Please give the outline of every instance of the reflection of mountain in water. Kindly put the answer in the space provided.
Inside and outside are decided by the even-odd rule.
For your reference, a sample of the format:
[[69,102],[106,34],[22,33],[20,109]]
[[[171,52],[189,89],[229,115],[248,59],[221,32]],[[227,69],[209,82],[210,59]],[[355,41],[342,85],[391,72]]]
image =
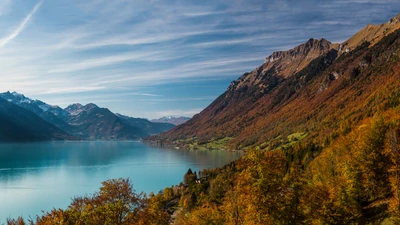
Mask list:
[[[22,176],[31,174],[35,174],[47,170],[52,170],[63,167],[70,170],[77,169],[84,171],[94,172],[94,170],[103,171],[117,164],[126,167],[140,169],[151,166],[156,167],[168,167],[185,164],[192,165],[193,168],[206,168],[222,166],[227,162],[235,160],[241,153],[228,153],[224,151],[197,151],[189,150],[157,149],[146,146],[139,142],[128,142],[100,141],[98,142],[51,142],[2,144],[0,147],[0,182],[6,179],[17,179]],[[153,160],[149,160],[152,156]]]
[[100,142],[50,142],[32,143],[0,144],[0,198],[2,202],[0,206],[0,224],[2,223],[1,218],[14,217],[22,215],[27,218],[40,214],[41,210],[50,211],[53,207],[60,208],[65,208],[70,202],[71,197],[97,191],[103,181],[113,178],[130,178],[138,192],[157,192],[167,186],[175,185],[182,181],[184,173],[190,168],[195,171],[212,167],[220,167],[237,158],[242,153],[237,153],[222,151],[192,151],[155,148],[147,146],[139,142],[99,141]]

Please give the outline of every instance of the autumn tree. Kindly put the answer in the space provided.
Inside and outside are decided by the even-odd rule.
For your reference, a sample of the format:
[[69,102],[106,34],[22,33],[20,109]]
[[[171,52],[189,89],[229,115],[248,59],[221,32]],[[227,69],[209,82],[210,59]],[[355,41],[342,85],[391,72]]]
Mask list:
[[17,219],[7,219],[7,225],[26,225],[26,224],[22,217],[18,217]]
[[387,137],[386,148],[386,153],[390,156],[392,161],[392,165],[389,170],[390,174],[390,181],[392,193],[392,197],[389,203],[389,211],[392,217],[392,220],[396,223],[400,223],[400,120],[396,120],[391,122],[389,126],[390,126]]
[[101,224],[120,225],[131,224],[137,222],[139,213],[143,210],[143,200],[142,196],[135,193],[129,179],[113,179],[103,182],[100,191],[90,196],[74,198],[70,205],[66,210],[56,209],[46,213],[42,216],[36,218],[36,225],[61,224],[79,224],[90,225]]
[[196,172],[194,172],[189,168],[187,172],[184,176],[184,184],[187,185],[191,185],[195,183],[197,179],[197,175]]

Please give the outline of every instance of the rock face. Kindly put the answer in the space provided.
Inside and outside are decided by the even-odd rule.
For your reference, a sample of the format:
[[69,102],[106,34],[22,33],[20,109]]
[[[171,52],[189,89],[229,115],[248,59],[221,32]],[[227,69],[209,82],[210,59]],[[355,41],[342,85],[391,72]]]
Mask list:
[[328,53],[329,51],[338,47],[338,44],[333,44],[325,39],[309,39],[307,42],[287,51],[278,51],[267,57],[263,65],[259,67],[250,73],[246,73],[237,80],[232,82],[229,88],[231,90],[238,90],[245,87],[259,86],[261,91],[267,90],[273,88],[279,81],[287,78],[298,72],[308,65],[312,61],[317,58]]
[[[185,123],[176,127],[170,131],[150,138],[149,141],[155,141],[164,145],[183,146],[193,140],[198,143],[209,143],[215,140],[229,138],[227,145],[229,149],[241,149],[248,146],[267,148],[272,148],[275,142],[279,142],[290,134],[302,133],[307,134],[315,140],[329,138],[326,136],[336,132],[344,132],[345,123],[352,123],[359,120],[365,115],[369,115],[379,108],[376,104],[392,104],[384,102],[394,93],[388,92],[375,95],[379,88],[391,86],[391,90],[400,91],[400,64],[397,52],[400,51],[400,31],[391,31],[397,27],[400,16],[397,16],[387,23],[382,25],[365,28],[347,41],[340,45],[331,43],[324,39],[319,40],[313,39],[288,51],[276,52],[267,58],[264,64],[253,71],[245,74],[231,83],[227,90],[200,113]],[[360,37],[375,41],[373,45],[359,41]],[[381,36],[376,32],[384,30],[389,27],[386,32]],[[355,49],[343,52],[343,47]],[[351,118],[350,122],[343,122],[345,118]],[[325,124],[316,128],[314,124]],[[374,96],[375,101],[367,100]]]
[[296,73],[301,70],[305,67],[313,60],[329,52],[332,48],[337,48],[338,44],[333,44],[325,39],[319,39],[321,40],[311,38],[304,44],[300,45],[293,49],[287,51],[283,51],[275,52],[270,56],[266,59],[264,64],[262,67],[261,73],[264,73],[268,70],[274,67],[276,75],[285,77],[286,78]]

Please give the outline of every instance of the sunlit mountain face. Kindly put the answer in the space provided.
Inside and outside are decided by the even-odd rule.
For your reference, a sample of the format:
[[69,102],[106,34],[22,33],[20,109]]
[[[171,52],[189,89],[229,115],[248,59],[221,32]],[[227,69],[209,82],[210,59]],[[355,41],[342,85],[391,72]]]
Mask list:
[[[230,83],[226,91],[217,98],[204,110],[182,125],[162,134],[148,139],[169,146],[177,146],[185,148],[214,148],[221,145],[225,148],[233,150],[250,148],[273,149],[279,146],[290,146],[301,141],[316,141],[320,143],[331,138],[332,133],[341,133],[344,125],[340,125],[339,117],[353,118],[352,122],[345,122],[351,124],[364,118],[376,109],[378,104],[385,108],[389,100],[396,96],[397,62],[394,57],[397,47],[397,37],[400,26],[399,14],[381,24],[375,25],[368,25],[344,42],[338,43],[333,43],[325,39],[310,39],[304,43],[286,51],[278,51],[273,53],[265,59],[264,63],[249,73],[245,73],[236,80]],[[376,94],[371,90],[382,90],[381,96],[375,104],[361,104]],[[384,69],[378,69],[383,65],[384,57],[387,57]],[[392,85],[393,91],[384,91],[388,87]],[[324,126],[317,125],[324,120]],[[351,98],[347,96],[356,96]]]

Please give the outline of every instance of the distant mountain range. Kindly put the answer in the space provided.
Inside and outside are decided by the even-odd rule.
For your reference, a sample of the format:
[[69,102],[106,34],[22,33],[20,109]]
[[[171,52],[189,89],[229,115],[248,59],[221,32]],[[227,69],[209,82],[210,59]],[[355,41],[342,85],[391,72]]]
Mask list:
[[106,108],[101,108],[92,103],[86,105],[76,104],[70,105],[64,109],[57,106],[53,106],[39,100],[33,100],[21,94],[14,92],[6,92],[0,94],[0,126],[0,141],[23,141],[76,139],[93,140],[130,140],[139,139],[166,131],[173,128],[175,125],[168,123],[163,123],[151,122],[145,119],[128,117],[119,114],[115,114]]
[[176,125],[179,125],[184,123],[190,119],[190,117],[173,117],[169,116],[171,117],[162,117],[158,119],[154,119],[150,121],[152,122],[159,123],[168,123]]
[[77,139],[70,135],[53,125],[47,122],[31,111],[18,106],[5,100],[0,97],[0,141],[35,141],[52,140]]
[[400,14],[381,25],[368,25],[348,40],[342,43],[334,44],[324,39],[310,39],[305,43],[287,51],[275,52],[266,59],[263,65],[250,72],[244,74],[236,80],[232,82],[225,92],[201,112],[188,121],[167,132],[151,137],[149,141],[162,145],[179,146],[185,148],[205,149],[216,148],[241,149],[252,147],[257,147],[263,149],[273,149],[279,146],[291,145],[302,139],[327,143],[342,133],[347,132],[361,120],[389,107],[399,102],[400,90],[400,71],[399,67],[400,37]]

